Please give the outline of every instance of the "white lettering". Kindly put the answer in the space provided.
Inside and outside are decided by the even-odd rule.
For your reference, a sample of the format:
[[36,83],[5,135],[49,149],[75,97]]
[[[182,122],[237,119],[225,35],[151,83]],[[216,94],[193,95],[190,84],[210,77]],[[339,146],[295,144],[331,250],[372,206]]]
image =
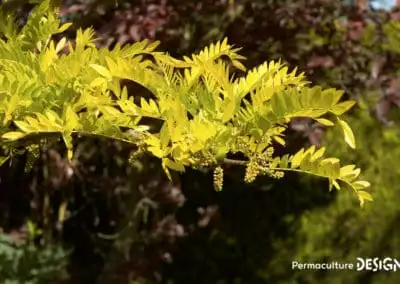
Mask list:
[[364,260],[361,258],[357,258],[357,271],[360,271],[364,269],[365,265]]

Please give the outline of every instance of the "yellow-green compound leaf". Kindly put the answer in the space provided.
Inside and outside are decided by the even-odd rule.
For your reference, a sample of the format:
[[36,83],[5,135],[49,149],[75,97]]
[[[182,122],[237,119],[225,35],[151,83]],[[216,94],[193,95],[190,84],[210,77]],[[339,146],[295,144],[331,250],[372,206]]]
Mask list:
[[236,108],[236,100],[233,98],[232,97],[228,104],[223,113],[222,120],[224,123],[228,121],[234,116]]
[[355,105],[356,102],[354,101],[347,101],[340,103],[332,107],[330,111],[336,115],[341,115],[346,112]]
[[246,67],[239,61],[237,60],[233,60],[232,63],[233,66],[242,71],[246,71]]
[[325,159],[321,161],[318,170],[318,172],[323,175],[327,177],[334,178],[339,177],[340,167],[339,168],[339,163],[335,162],[336,161],[332,158],[328,158],[330,159]]
[[25,121],[29,124],[31,128],[35,129],[35,131],[40,131],[41,127],[38,120],[32,117],[25,117]]
[[355,165],[348,165],[341,167],[340,172],[340,177],[342,178],[346,176],[348,176],[352,174],[353,174],[354,168],[355,170]]
[[317,122],[325,126],[334,126],[334,123],[331,121],[327,119],[321,118],[319,118],[315,120],[317,121]]
[[2,135],[2,138],[10,140],[17,140],[25,136],[25,134],[21,132],[9,132]]
[[303,170],[311,170],[313,167],[313,163],[310,162],[311,157],[312,155],[311,153],[306,151],[303,157],[299,167]]
[[4,116],[3,124],[5,124],[9,122],[12,118],[12,115],[18,106],[20,101],[21,101],[21,97],[18,95],[12,95],[8,103],[6,105],[5,118]]
[[286,143],[284,139],[278,136],[274,136],[273,139],[278,143],[283,146],[285,146],[285,142]]
[[359,199],[360,205],[362,208],[364,204],[365,199],[366,200],[369,201],[373,201],[373,198],[371,194],[365,191],[358,191],[357,194]]
[[279,117],[284,115],[286,111],[287,107],[287,105],[282,94],[281,93],[277,93],[272,97],[271,102],[272,111]]
[[67,30],[72,24],[73,23],[67,23],[63,24],[58,30],[58,33],[61,33]]
[[[340,177],[342,178],[342,179],[346,181],[351,182],[357,179],[357,178],[360,174],[361,170],[358,168],[356,169],[355,169],[350,173],[346,173],[346,175]],[[342,170],[341,168],[341,172],[342,174]]]
[[167,168],[167,161],[168,159],[163,158],[162,161],[162,167],[169,180],[173,180],[172,179],[168,166]]
[[229,146],[221,146],[216,149],[216,153],[215,155],[217,160],[221,160],[225,158],[230,149]]
[[338,121],[340,125],[342,128],[344,135],[345,142],[352,148],[354,149],[356,148],[355,139],[353,132],[350,127],[345,121],[338,119]]
[[364,189],[370,187],[370,183],[366,181],[355,181],[357,182],[353,182],[352,185],[356,190],[359,190]]
[[66,110],[65,117],[65,128],[70,131],[74,130],[74,129],[79,123],[79,118],[77,114],[75,113],[71,107],[72,106],[68,106]]
[[66,39],[64,36],[57,44],[55,49],[56,53],[58,53],[65,47],[66,43]]
[[342,189],[340,187],[340,186],[335,179],[332,179],[332,185],[338,190]]
[[164,159],[163,160],[163,161],[166,167],[170,168],[171,169],[176,171],[183,172],[185,169],[183,165],[183,164],[173,161],[167,158],[166,158]]
[[72,139],[71,134],[71,132],[67,131],[66,131],[62,134],[62,138],[64,142],[67,149],[67,157],[69,161],[72,161],[73,153],[72,149],[73,149]]
[[57,113],[49,109],[45,111],[45,114],[48,119],[53,122],[57,122],[59,121],[59,117]]
[[94,88],[97,87],[102,87],[106,86],[107,82],[105,78],[101,77],[98,77],[94,79],[90,84],[90,86]]
[[164,151],[161,149],[161,145],[160,141],[157,137],[153,136],[149,136],[145,141],[148,146],[148,150],[155,156],[159,158],[163,158],[165,155]]
[[311,162],[315,161],[320,158],[324,155],[326,148],[324,147],[322,147],[316,151],[312,156],[310,160]]
[[215,125],[211,123],[202,123],[192,122],[190,128],[191,126],[191,130],[194,135],[199,141],[204,146],[204,142],[214,136],[217,132]]
[[157,105],[154,100],[150,99],[149,98],[149,102],[148,102],[142,97],[140,101],[141,108],[140,111],[143,112],[143,115],[148,116],[155,117],[153,118],[158,118],[160,114],[159,111],[159,109]]
[[160,134],[160,140],[161,148],[163,148],[163,149],[167,147],[169,143],[170,139],[168,131],[168,125],[165,121],[161,129]]
[[112,75],[108,69],[100,65],[96,64],[90,64],[91,69],[92,68],[101,75],[105,77],[110,80],[111,78],[112,80]]
[[54,44],[52,41],[50,47],[52,47],[48,49],[43,53],[42,54],[41,63],[40,61],[41,68],[43,71],[47,71],[48,69],[52,64],[54,60],[57,56],[57,54],[54,48]]
[[304,150],[303,148],[295,154],[291,160],[291,167],[293,168],[297,168],[300,164],[302,160],[304,157]]
[[26,133],[35,132],[35,128],[32,127],[27,123],[23,121],[14,121],[14,122],[19,129]]
[[163,150],[159,148],[155,147],[149,147],[149,149],[148,150],[155,156],[159,158],[165,157],[164,156],[165,154]]
[[279,167],[282,168],[286,168],[288,167],[289,159],[289,155],[285,154],[287,155],[282,156],[279,163]]

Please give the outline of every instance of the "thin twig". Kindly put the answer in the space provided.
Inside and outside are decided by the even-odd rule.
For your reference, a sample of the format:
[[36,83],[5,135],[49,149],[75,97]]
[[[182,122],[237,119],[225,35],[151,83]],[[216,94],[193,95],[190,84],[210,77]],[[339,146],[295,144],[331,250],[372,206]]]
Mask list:
[[225,158],[223,161],[224,164],[237,165],[246,165],[250,162],[247,161],[237,160]]

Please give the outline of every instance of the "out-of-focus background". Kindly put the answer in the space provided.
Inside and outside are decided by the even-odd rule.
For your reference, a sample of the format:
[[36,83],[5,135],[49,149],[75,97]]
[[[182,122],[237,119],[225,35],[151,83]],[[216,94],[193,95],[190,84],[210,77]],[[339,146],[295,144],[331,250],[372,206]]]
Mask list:
[[[374,201],[361,209],[351,191],[330,192],[324,180],[292,174],[279,181],[261,177],[250,186],[243,182],[243,169],[232,168],[227,172],[223,192],[214,192],[211,173],[188,170],[173,183],[166,179],[157,160],[146,157],[134,166],[128,166],[127,149],[117,143],[88,138],[77,141],[74,174],[69,176],[66,160],[57,145],[42,150],[38,160],[32,164],[29,156],[23,156],[15,163],[2,165],[0,172],[0,283],[208,283],[400,283],[400,272],[342,271],[322,271],[291,270],[292,261],[355,263],[357,257],[391,257],[400,259],[400,51],[400,1],[280,0],[66,0],[60,1],[62,19],[75,23],[66,35],[73,38],[75,30],[92,26],[100,38],[98,46],[112,47],[145,39],[161,41],[160,49],[176,56],[187,55],[225,37],[242,49],[242,54],[247,57],[246,66],[250,68],[269,60],[280,60],[306,73],[312,84],[343,89],[346,97],[357,100],[358,104],[347,117],[357,139],[357,150],[346,148],[337,129],[327,129],[308,120],[298,119],[291,122],[289,152],[305,146],[327,144],[329,154],[337,156],[345,162],[358,164],[363,169],[363,178],[371,182]],[[32,7],[27,1],[9,0],[0,2],[4,11],[16,13],[22,24]],[[138,87],[132,86],[129,90],[134,94]],[[62,210],[65,216],[61,221],[58,217]]]

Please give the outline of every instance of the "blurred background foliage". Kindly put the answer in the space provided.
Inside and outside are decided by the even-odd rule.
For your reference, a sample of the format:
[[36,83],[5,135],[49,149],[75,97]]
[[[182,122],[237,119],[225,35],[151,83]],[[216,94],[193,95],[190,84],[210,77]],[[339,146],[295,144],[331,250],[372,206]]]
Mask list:
[[[358,100],[357,106],[348,118],[356,136],[358,149],[352,151],[344,146],[336,129],[327,129],[306,119],[295,119],[291,125],[289,151],[297,150],[305,145],[326,143],[330,153],[341,158],[345,162],[360,165],[365,179],[371,181],[375,201],[360,210],[351,191],[328,192],[324,181],[292,174],[280,181],[262,178],[249,185],[243,184],[243,168],[228,168],[223,192],[214,192],[211,172],[189,171],[174,178],[174,184],[166,179],[157,160],[146,157],[130,160],[131,150],[118,143],[87,138],[76,141],[73,168],[67,163],[60,145],[39,149],[35,163],[30,156],[23,156],[0,167],[0,274],[0,283],[289,283],[399,283],[400,273],[378,273],[346,271],[311,272],[291,270],[291,261],[328,262],[355,262],[356,257],[399,257],[400,253],[400,136],[399,132],[400,10],[396,5],[392,10],[376,10],[368,1],[300,0],[296,1],[274,0],[182,0],[59,0],[62,19],[74,22],[73,29],[93,26],[101,39],[97,44],[110,47],[118,43],[131,43],[146,38],[162,41],[161,48],[176,56],[192,53],[225,36],[237,46],[243,47],[242,54],[248,58],[246,67],[252,67],[266,60],[281,59],[290,66],[305,72],[312,83],[343,89],[348,97]],[[33,5],[22,0],[1,1],[3,10],[16,13],[22,25]],[[138,86],[129,85],[130,91],[135,94],[143,92]]]

